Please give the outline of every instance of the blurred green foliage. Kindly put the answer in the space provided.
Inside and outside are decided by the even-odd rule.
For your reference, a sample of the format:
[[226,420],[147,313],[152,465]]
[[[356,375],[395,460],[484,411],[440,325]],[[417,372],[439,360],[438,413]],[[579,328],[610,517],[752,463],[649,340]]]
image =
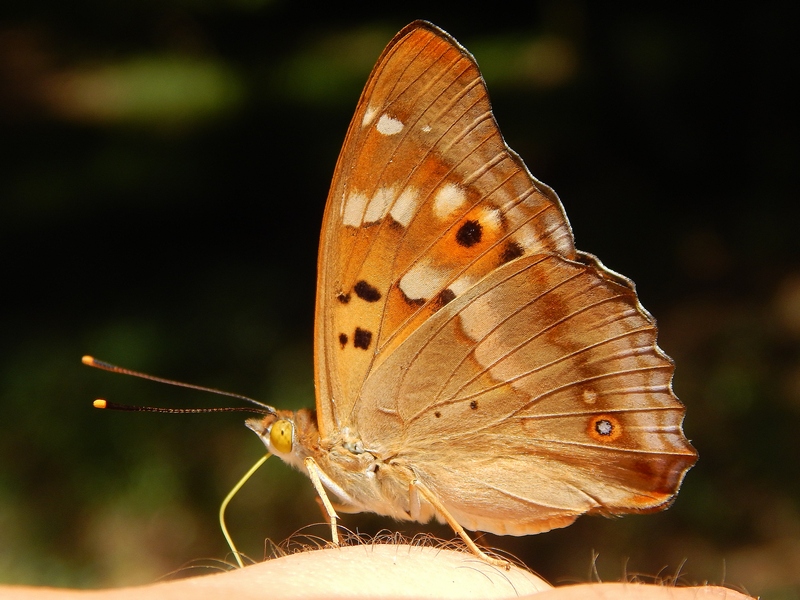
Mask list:
[[[135,369],[246,394],[283,408],[313,405],[312,328],[317,240],[327,186],[349,120],[371,66],[394,32],[415,18],[428,18],[456,36],[482,64],[503,133],[534,174],[560,192],[580,246],[636,281],[642,302],[659,319],[661,345],[677,362],[675,389],[688,407],[685,429],[701,454],[673,508],[663,513],[617,519],[583,518],[567,529],[527,538],[487,538],[554,582],[583,581],[597,574],[611,580],[632,575],[728,584],[768,598],[800,598],[800,271],[796,180],[798,141],[793,86],[797,71],[796,8],[771,2],[733,10],[716,5],[619,7],[547,0],[503,7],[485,13],[414,4],[363,11],[338,6],[310,11],[298,3],[257,1],[8,3],[0,28],[0,246],[3,308],[0,323],[0,582],[90,587],[148,582],[169,573],[227,558],[215,511],[228,489],[264,451],[237,415],[164,416],[93,411],[92,398],[167,406],[215,406],[229,401],[91,370],[79,364],[85,352]],[[294,533],[326,536],[314,495],[304,478],[273,459],[231,504],[228,523],[241,549],[258,561]],[[453,537],[445,527],[401,524],[370,516],[345,516],[343,525],[372,534],[383,528]]]

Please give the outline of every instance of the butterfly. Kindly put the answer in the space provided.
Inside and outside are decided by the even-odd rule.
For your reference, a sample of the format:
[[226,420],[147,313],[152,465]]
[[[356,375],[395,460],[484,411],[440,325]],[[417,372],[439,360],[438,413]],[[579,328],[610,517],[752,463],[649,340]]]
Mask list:
[[494,118],[484,82],[474,58],[448,34],[428,22],[417,21],[400,31],[381,54],[362,94],[339,157],[325,209],[319,253],[315,325],[316,410],[277,411],[246,421],[272,453],[309,475],[330,518],[333,541],[338,544],[337,513],[369,511],[397,519],[426,522],[434,518],[449,523],[476,555],[498,565],[470,539],[465,530],[524,536],[568,525],[583,513],[612,514],[661,510],[670,504],[697,455],[681,430],[685,409],[672,391],[673,362],[657,347],[655,321],[639,302],[632,281],[604,267],[596,257],[577,250],[566,214],[555,192],[532,176],[520,158],[505,143]]

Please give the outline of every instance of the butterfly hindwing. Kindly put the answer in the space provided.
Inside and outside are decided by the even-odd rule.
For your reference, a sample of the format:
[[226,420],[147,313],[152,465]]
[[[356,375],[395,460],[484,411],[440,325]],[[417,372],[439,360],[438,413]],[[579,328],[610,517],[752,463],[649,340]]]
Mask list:
[[638,302],[633,288],[608,275],[604,268],[589,255],[580,255],[581,263],[550,254],[522,258],[502,266],[429,319],[371,373],[364,388],[355,422],[365,445],[412,467],[419,478],[437,493],[449,512],[465,527],[498,533],[527,534],[565,525],[584,512],[608,513],[655,510],[670,501],[696,456],[681,430],[684,408],[670,389],[674,365],[657,347],[655,323]]

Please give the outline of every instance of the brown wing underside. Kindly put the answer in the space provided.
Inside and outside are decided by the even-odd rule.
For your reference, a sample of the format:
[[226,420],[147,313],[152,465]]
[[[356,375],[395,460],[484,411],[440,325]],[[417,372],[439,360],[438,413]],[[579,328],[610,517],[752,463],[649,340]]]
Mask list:
[[612,513],[655,510],[671,500],[697,455],[682,433],[684,408],[670,389],[674,365],[656,346],[656,328],[629,285],[614,280],[593,258],[583,254],[583,262],[570,261],[554,255],[524,257],[503,266],[429,319],[369,376],[358,409],[356,425],[366,447],[411,467],[465,527],[499,533],[526,534],[565,525],[584,512]]

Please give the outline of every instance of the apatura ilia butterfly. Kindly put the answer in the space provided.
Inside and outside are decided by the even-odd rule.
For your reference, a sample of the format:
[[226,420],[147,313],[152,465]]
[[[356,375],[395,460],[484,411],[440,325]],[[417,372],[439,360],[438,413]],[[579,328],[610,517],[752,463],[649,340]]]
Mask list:
[[657,347],[655,321],[639,303],[632,281],[605,268],[594,256],[576,250],[570,226],[557,195],[530,174],[520,158],[506,146],[492,113],[485,85],[473,57],[446,33],[426,22],[415,22],[399,32],[380,56],[358,104],[337,163],[325,212],[319,253],[315,338],[316,410],[275,411],[247,422],[272,452],[309,475],[331,518],[333,539],[337,543],[336,513],[370,511],[398,519],[426,522],[434,517],[451,524],[473,551],[489,561],[463,529],[514,535],[532,534],[568,525],[584,513],[611,514],[654,511],[669,506],[697,455],[681,430],[685,410],[672,391],[673,362]]

